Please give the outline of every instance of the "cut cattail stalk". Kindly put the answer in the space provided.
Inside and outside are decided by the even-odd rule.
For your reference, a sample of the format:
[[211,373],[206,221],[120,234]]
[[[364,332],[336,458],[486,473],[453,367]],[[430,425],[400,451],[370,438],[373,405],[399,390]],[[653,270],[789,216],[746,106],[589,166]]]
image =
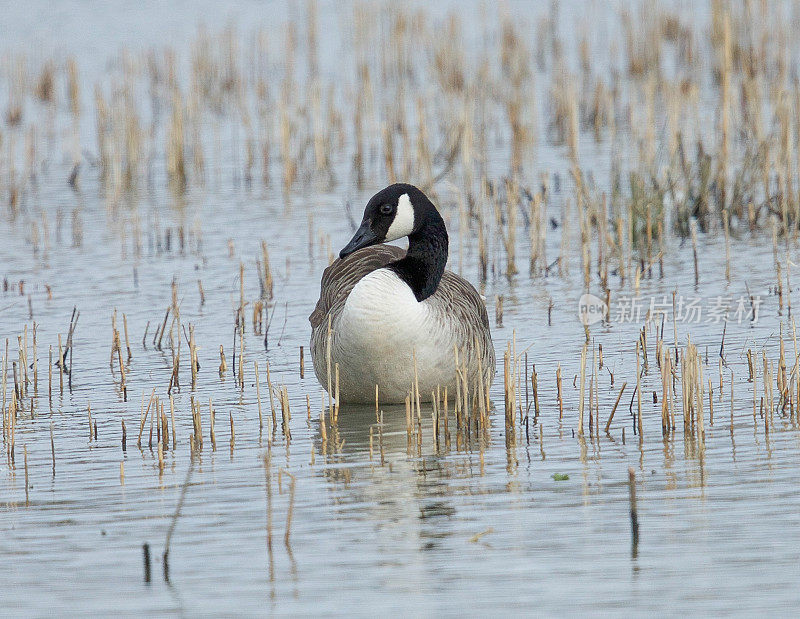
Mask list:
[[623,384],[619,392],[605,427],[605,433],[608,434],[610,426],[613,420],[615,412],[618,406],[624,391],[628,383],[623,383]]
[[304,377],[304,347],[300,345],[300,359],[299,363],[300,373],[300,378],[303,379]]

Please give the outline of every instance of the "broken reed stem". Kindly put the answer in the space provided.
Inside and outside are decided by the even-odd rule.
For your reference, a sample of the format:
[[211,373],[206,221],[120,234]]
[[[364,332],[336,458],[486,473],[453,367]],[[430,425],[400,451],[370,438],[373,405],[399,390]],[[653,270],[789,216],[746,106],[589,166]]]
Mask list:
[[266,364],[266,369],[271,410],[272,422],[272,426],[271,430],[274,434],[277,425],[275,405],[274,404],[273,389],[271,381],[270,368],[269,360]]
[[340,404],[340,394],[339,365],[337,362],[335,365],[335,395],[334,402],[335,400],[334,409],[333,422],[338,424],[338,419]]
[[58,334],[58,343],[59,359],[58,363],[59,371],[59,377],[60,395],[63,396],[64,386],[63,376],[64,370],[64,356],[62,346],[62,341],[61,334]]
[[127,363],[130,363],[132,359],[132,353],[130,345],[128,331],[126,314],[123,313],[123,324],[127,356]]
[[618,406],[624,391],[627,385],[627,382],[624,382],[619,392],[605,427],[605,433],[609,433],[610,426],[613,420],[615,412]]
[[304,377],[304,346],[300,346],[300,355],[299,362],[300,378],[303,379]]
[[169,398],[170,406],[170,419],[172,427],[172,447],[174,451],[177,445],[176,431],[174,411],[174,401],[172,396],[170,394]]
[[142,396],[142,411],[140,423],[140,427],[137,440],[137,447],[141,449],[141,439],[145,424],[151,407],[154,401],[155,395],[155,388],[153,388],[151,394],[146,410],[144,408],[144,393]]
[[212,400],[213,399],[209,398],[209,405],[210,427],[210,438],[212,445],[212,451],[216,451],[215,428],[215,412],[213,408]]
[[563,405],[562,382],[562,370],[560,364],[558,364],[556,372],[557,398],[558,405],[559,411],[559,421],[563,420]]
[[643,439],[642,404],[641,387],[641,377],[639,353],[641,346],[641,339],[637,340],[636,351],[636,369],[637,383],[636,387],[637,405],[637,426],[640,444]]

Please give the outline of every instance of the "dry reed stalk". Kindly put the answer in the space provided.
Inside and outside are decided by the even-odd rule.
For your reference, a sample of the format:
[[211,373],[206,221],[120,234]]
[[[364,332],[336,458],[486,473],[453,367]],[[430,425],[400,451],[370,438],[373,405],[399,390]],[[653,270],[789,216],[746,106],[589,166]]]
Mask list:
[[239,386],[242,391],[244,390],[244,385],[245,377],[244,379],[245,358],[244,354],[245,350],[244,343],[245,338],[244,335],[244,318],[242,314],[242,318],[241,325],[239,335],[240,349],[239,362],[239,367],[238,382]]
[[299,364],[300,374],[300,378],[303,379],[304,377],[304,347],[300,345],[300,357]]
[[291,434],[290,425],[291,415],[288,394],[286,387],[285,386],[280,389],[280,400],[282,412],[282,427],[284,435],[287,441],[291,441]]
[[10,429],[9,433],[10,435],[10,443],[9,452],[11,468],[15,470],[15,436],[17,412],[17,393],[15,389],[12,393],[11,400],[8,413]]
[[334,407],[333,423],[338,425],[338,417],[340,405],[339,376],[339,365],[337,362],[335,365],[335,394],[334,398],[335,402]]
[[58,361],[59,373],[59,379],[60,393],[63,397],[64,382],[63,380],[64,364],[64,356],[62,346],[61,334],[59,334],[58,337],[59,363]]
[[329,313],[328,322],[326,344],[326,360],[327,382],[328,404],[329,410],[332,410],[332,374],[331,357],[332,335],[332,317]]
[[642,404],[641,387],[641,378],[642,372],[640,369],[640,361],[639,352],[642,345],[642,340],[638,339],[636,347],[636,372],[637,382],[636,386],[637,406],[637,425],[640,444],[643,440]]
[[[481,425],[485,425],[487,421],[487,417],[490,406],[489,400],[486,388],[483,381],[483,376],[484,376],[482,364],[481,354],[477,354],[478,370],[477,374],[478,380],[478,391],[477,396],[480,404],[479,409]],[[475,350],[480,351],[480,345],[476,336],[475,341]],[[438,395],[435,401],[438,407]],[[438,416],[437,418],[437,425],[438,423]]]
[[[259,429],[260,434],[263,427],[263,423],[262,410],[260,390],[260,384],[258,366],[258,362],[254,360],[254,370],[256,387],[257,403],[258,407]],[[221,353],[222,355],[222,348]]]
[[153,388],[151,394],[146,410],[145,411],[144,404],[144,392],[142,395],[142,402],[141,406],[142,410],[140,423],[140,427],[137,440],[137,447],[141,449],[141,439],[144,428],[150,409],[152,405],[155,400],[155,388]]
[[516,392],[517,379],[516,362],[512,350],[511,343],[508,343],[504,356],[504,382],[505,404],[506,435],[514,434],[514,414],[516,409],[517,399],[517,390]]
[[21,349],[22,354],[21,357],[21,372],[23,377],[24,395],[28,396],[28,389],[30,382],[28,374],[28,327],[26,323],[23,329],[23,341]]
[[581,350],[580,367],[580,382],[579,407],[578,430],[578,435],[583,437],[584,417],[585,382],[586,368],[586,364],[587,344],[584,343]]
[[713,397],[713,386],[710,378],[709,380],[709,390],[708,394],[709,410],[709,423],[712,427],[714,420]]
[[327,442],[327,431],[325,419],[325,411],[324,405],[320,413],[320,432],[322,440],[323,448],[323,454],[325,451],[325,446]]
[[164,411],[164,406],[163,401],[160,405],[160,443],[164,451],[168,450],[170,445],[169,438],[169,424],[168,420]]
[[220,378],[224,378],[225,373],[227,370],[227,364],[225,356],[224,351],[223,345],[220,345],[219,356],[220,354],[220,363],[218,371]]
[[193,392],[196,388],[198,368],[199,370],[199,364],[197,352],[197,348],[194,335],[194,325],[190,324],[189,327],[189,339],[190,357],[191,379],[191,385]]
[[210,430],[210,438],[212,446],[212,451],[216,451],[215,428],[215,410],[214,410],[211,398],[209,398],[209,408]]
[[271,430],[273,434],[276,429],[277,425],[275,405],[274,404],[273,389],[271,381],[270,366],[269,361],[267,361],[266,368],[267,377],[271,411],[272,419],[272,428]]
[[589,435],[592,436],[596,424],[599,426],[599,419],[595,425],[594,401],[597,397],[596,384],[597,368],[596,359],[596,349],[593,345],[592,354],[592,365],[591,374],[589,378]]
[[122,352],[119,332],[115,330],[115,348],[116,348],[121,378],[121,385],[123,396],[124,401],[127,401],[127,396],[126,373],[125,366],[122,357]]
[[8,339],[6,339],[5,346],[5,352],[3,357],[2,374],[2,406],[0,409],[0,413],[2,413],[3,419],[3,424],[4,438],[6,433],[6,399],[8,354]]
[[[414,371],[414,375],[413,394],[412,405],[416,402],[416,414],[418,423],[421,419],[420,397],[418,372],[415,348],[412,352]],[[337,386],[338,384],[338,364],[337,366]],[[338,395],[338,385],[337,387],[337,397]]]
[[157,350],[162,350],[161,344],[165,331],[168,318],[172,308],[168,307],[165,313],[163,321],[160,327],[155,332],[153,340],[153,344]]
[[130,364],[132,357],[132,353],[129,340],[127,322],[126,314],[123,313],[123,324],[125,339],[127,355],[127,363]]
[[610,426],[613,420],[615,412],[618,406],[621,399],[623,393],[627,385],[627,382],[624,382],[619,392],[614,405],[610,414],[604,430],[606,434],[608,434]]

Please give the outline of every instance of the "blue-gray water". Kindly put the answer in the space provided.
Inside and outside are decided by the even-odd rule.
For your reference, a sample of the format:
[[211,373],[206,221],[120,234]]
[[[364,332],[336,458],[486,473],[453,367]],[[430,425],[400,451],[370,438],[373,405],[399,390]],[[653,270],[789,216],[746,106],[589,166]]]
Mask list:
[[[28,183],[17,208],[0,215],[0,275],[11,287],[0,295],[0,343],[16,361],[18,336],[37,322],[38,396],[17,417],[13,466],[6,437],[0,469],[0,545],[2,614],[354,614],[469,615],[508,611],[520,614],[753,614],[763,611],[789,615],[798,604],[800,429],[788,414],[753,415],[753,388],[762,397],[762,349],[776,370],[781,327],[792,373],[794,345],[787,307],[779,315],[771,231],[734,235],[730,281],[726,281],[723,233],[700,234],[700,283],[695,286],[691,242],[668,236],[664,243],[663,276],[656,265],[637,291],[646,311],[652,298],[698,299],[705,312],[699,321],[676,322],[681,347],[689,334],[704,358],[703,375],[714,383],[714,421],[706,408],[704,450],[678,428],[667,440],[661,434],[661,378],[652,349],[659,322],[647,322],[650,368],[642,379],[644,440],[634,436],[636,341],[646,317],[591,326],[592,343],[602,345],[604,365],[597,379],[600,422],[604,426],[623,381],[628,383],[608,435],[577,436],[580,356],[586,335],[576,313],[583,286],[579,250],[569,250],[570,270],[565,276],[528,277],[528,232],[518,231],[518,276],[505,278],[501,243],[490,240],[491,272],[481,291],[487,298],[499,361],[488,445],[436,450],[428,410],[423,410],[422,448],[409,454],[404,410],[385,407],[380,449],[374,410],[344,407],[323,448],[318,421],[323,397],[310,366],[308,320],[328,258],[324,235],[335,253],[352,234],[344,204],[350,201],[355,219],[371,194],[387,182],[374,160],[364,189],[353,185],[349,161],[337,161],[338,183],[301,182],[288,197],[280,188],[280,163],[273,162],[273,184],[246,184],[241,177],[241,134],[208,116],[207,180],[177,197],[166,184],[160,135],[151,179],[113,205],[101,192],[94,131],[93,86],[120,72],[113,58],[120,50],[172,46],[185,63],[199,21],[213,33],[233,19],[244,40],[262,25],[279,55],[286,19],[303,20],[306,3],[103,3],[17,4],[1,18],[3,52],[26,54],[32,67],[44,58],[74,55],[80,67],[82,164],[78,189],[70,188],[69,113],[60,81],[55,140],[42,146],[37,181]],[[194,324],[201,365],[198,389],[192,393],[184,341],[180,392],[174,393],[178,446],[166,453],[163,473],[146,424],[141,449],[136,446],[141,406],[153,389],[164,399],[172,362],[168,346],[156,351],[151,338],[171,301],[173,279],[177,284],[182,324]],[[516,426],[516,443],[507,444],[503,416],[502,352],[511,340],[538,372],[540,415]],[[319,57],[323,75],[336,77],[353,6],[319,2]],[[474,229],[461,234],[456,194],[447,178],[437,187],[454,248],[450,266],[477,284],[479,271]],[[573,198],[565,147],[541,138],[529,178],[559,178],[547,214],[560,222],[562,203]],[[268,243],[275,286],[268,350],[251,328],[251,308],[260,293],[255,265],[262,239]],[[245,263],[246,387],[240,392],[229,368],[224,380],[218,374],[220,344],[231,367],[240,262]],[[160,556],[188,469],[191,395],[201,403],[204,438],[173,536],[166,583]],[[74,341],[72,385],[60,393],[55,369],[52,403],[48,399],[47,350],[66,335],[73,306],[81,310]],[[751,294],[763,299],[758,322],[730,320],[726,330],[722,393],[717,366],[724,325],[707,314],[717,296],[738,299]],[[595,39],[616,28],[618,7],[566,3],[560,25],[596,23]],[[114,309],[120,326],[125,313],[131,342],[125,402],[109,366]],[[273,384],[287,386],[292,414],[290,443],[278,427],[271,439],[265,368],[269,360]],[[29,101],[21,129],[3,125],[3,175],[8,175],[11,148],[22,152],[26,126],[44,126],[47,109]],[[581,140],[581,163],[604,184],[610,164],[609,143]],[[523,17],[529,34],[550,3],[509,3],[505,10]],[[627,468],[635,470],[640,542],[632,549]],[[495,18],[494,9],[471,5],[462,13],[466,40],[479,39],[481,10]],[[613,283],[612,318],[635,292],[630,279]],[[508,150],[498,136],[487,164],[497,177],[506,169]],[[265,429],[259,432],[253,361],[258,362]],[[555,375],[561,364],[565,411],[559,420]],[[208,399],[216,409],[216,451],[209,442]],[[780,245],[781,262],[800,263],[796,246]],[[547,237],[549,262],[559,255],[561,231]],[[151,581],[145,583],[142,546],[148,543],[152,556]],[[757,356],[756,387],[748,381],[747,348]],[[292,475],[296,479],[290,538],[285,541]],[[496,295],[503,295],[503,325],[494,327]],[[540,115],[550,81],[538,74]],[[299,376],[299,346],[306,346],[305,379]],[[97,425],[97,439],[89,441],[88,406]],[[441,20],[447,8],[432,7],[426,19]],[[127,424],[127,452],[121,449],[121,420]],[[5,94],[13,61],[6,62],[2,76]],[[664,338],[672,346],[673,323],[667,321]],[[55,444],[55,475],[51,463],[50,427]],[[235,442],[231,448],[229,414],[235,421]],[[185,250],[179,249],[178,228],[186,232]],[[201,306],[197,280],[202,280],[206,303]],[[533,396],[520,387],[523,408]],[[272,531],[272,563],[268,549],[268,521]],[[783,303],[797,297],[787,285]]]

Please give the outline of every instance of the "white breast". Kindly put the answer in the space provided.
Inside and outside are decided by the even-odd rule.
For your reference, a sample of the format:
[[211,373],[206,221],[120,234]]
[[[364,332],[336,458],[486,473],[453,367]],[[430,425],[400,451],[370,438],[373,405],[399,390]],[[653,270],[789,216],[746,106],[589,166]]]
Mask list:
[[340,364],[340,392],[346,400],[370,401],[374,396],[376,383],[385,398],[400,402],[410,390],[414,379],[414,357],[416,362],[420,391],[424,399],[430,399],[430,391],[435,390],[437,385],[453,387],[455,374],[454,349],[455,339],[452,331],[442,317],[431,311],[431,305],[425,301],[419,303],[409,286],[390,269],[383,268],[368,274],[358,282],[349,295],[335,327],[333,361]]

